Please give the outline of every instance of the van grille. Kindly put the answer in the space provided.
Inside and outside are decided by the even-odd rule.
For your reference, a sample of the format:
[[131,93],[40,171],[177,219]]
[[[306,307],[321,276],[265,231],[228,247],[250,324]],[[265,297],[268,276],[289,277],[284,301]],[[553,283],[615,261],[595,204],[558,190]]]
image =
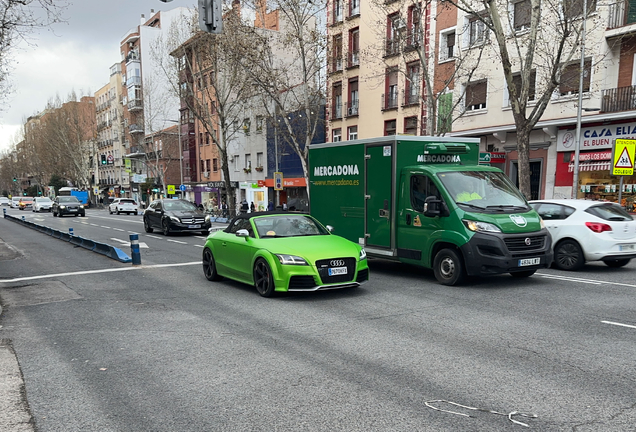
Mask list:
[[[534,250],[539,250],[544,248],[545,242],[545,238],[544,234],[539,236],[531,236],[509,237],[504,239],[505,243],[507,247],[510,252],[526,252]],[[526,239],[530,239],[530,243],[528,246],[526,243]]]

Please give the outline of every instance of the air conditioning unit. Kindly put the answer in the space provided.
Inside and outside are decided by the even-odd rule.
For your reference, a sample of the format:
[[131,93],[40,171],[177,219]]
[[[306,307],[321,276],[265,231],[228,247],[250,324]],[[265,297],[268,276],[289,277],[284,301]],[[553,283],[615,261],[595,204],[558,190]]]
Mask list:
[[348,110],[348,116],[351,116],[358,115],[358,108],[356,107],[349,107]]
[[204,178],[209,178],[209,174],[211,173],[207,172],[202,172]]

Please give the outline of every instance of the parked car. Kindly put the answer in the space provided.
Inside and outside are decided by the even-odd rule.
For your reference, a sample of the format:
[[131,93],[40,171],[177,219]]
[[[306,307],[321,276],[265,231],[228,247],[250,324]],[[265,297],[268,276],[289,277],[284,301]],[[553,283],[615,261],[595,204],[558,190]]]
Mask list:
[[211,226],[209,216],[206,215],[193,204],[187,200],[179,199],[159,199],[152,202],[144,212],[143,218],[144,228],[147,233],[152,233],[155,228],[160,229],[166,236],[173,232],[200,232],[207,235]]
[[19,196],[14,196],[11,198],[11,202],[10,207],[13,208],[19,208],[19,204],[21,197]]
[[1,197],[0,198],[0,205],[5,206],[10,206],[11,204],[11,200],[8,198],[4,196],[3,196]]
[[53,202],[50,198],[46,197],[37,197],[34,199],[33,206],[33,212],[49,211],[50,213]]
[[326,290],[358,286],[368,280],[369,274],[365,250],[359,245],[344,238],[331,233],[330,227],[325,227],[310,215],[285,212],[256,212],[236,216],[225,230],[212,233],[206,240],[202,259],[204,275],[209,281],[217,281],[224,276],[254,286],[261,296],[268,297],[277,292]]
[[565,270],[578,270],[587,262],[592,261],[603,261],[608,267],[622,267],[629,263],[630,259],[636,258],[636,220],[616,203],[585,200],[530,200],[530,205],[537,211],[542,218],[552,237],[554,256],[554,267]]
[[68,214],[85,217],[85,209],[83,204],[76,197],[72,196],[57,196],[53,202],[51,209],[54,217],[61,216]]
[[21,197],[19,203],[19,210],[25,210],[29,208],[32,208],[34,198],[32,197],[28,197],[24,196],[26,197]]
[[139,208],[137,203],[133,199],[125,198],[117,198],[112,201],[109,205],[109,213],[111,214],[115,213],[119,215],[121,213],[133,214],[138,215]]

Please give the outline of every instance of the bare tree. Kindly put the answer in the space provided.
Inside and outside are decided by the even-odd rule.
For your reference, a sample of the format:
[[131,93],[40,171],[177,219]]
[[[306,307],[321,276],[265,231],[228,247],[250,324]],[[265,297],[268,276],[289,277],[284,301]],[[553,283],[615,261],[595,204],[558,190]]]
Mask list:
[[64,0],[1,0],[0,6],[0,93],[5,95],[9,86],[8,81],[10,73],[11,57],[18,44],[23,41],[28,41],[28,37],[38,28],[48,27],[63,20],[61,14],[69,4]]
[[[503,75],[516,128],[520,189],[526,197],[530,198],[530,166],[529,162],[530,134],[544,113],[551,99],[558,95],[559,86],[572,79],[577,83],[583,75],[575,60],[581,51],[580,43],[583,19],[588,19],[596,3],[589,1],[589,8],[584,18],[583,1],[526,0],[516,3],[506,0],[473,1],[469,0],[449,0],[454,4],[474,22],[478,20],[482,28],[492,33],[492,42],[484,33],[484,42],[490,49],[492,64],[497,65],[496,72]],[[597,14],[592,20],[601,20]]]

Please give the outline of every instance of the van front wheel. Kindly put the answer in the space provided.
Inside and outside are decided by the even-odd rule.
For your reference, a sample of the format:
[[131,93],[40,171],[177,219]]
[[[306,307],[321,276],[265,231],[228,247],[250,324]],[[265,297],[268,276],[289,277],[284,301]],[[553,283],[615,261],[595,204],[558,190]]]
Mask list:
[[442,249],[435,257],[433,267],[435,277],[442,285],[456,285],[462,282],[465,276],[465,271],[463,262],[459,254],[455,251],[451,249]]

